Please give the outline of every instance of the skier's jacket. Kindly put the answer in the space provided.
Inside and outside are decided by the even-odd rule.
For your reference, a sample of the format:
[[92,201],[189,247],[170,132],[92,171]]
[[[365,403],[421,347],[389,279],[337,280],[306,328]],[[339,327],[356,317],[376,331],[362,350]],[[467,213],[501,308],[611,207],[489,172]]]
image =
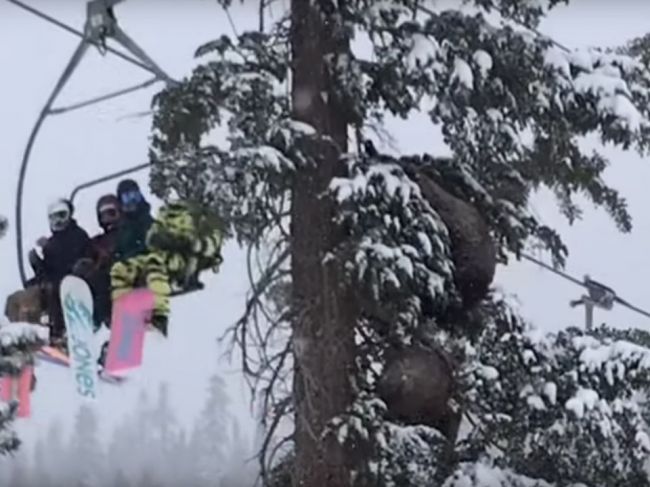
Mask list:
[[116,249],[117,241],[120,229],[118,225],[117,227],[108,231],[99,234],[91,238],[91,244],[92,260],[94,264],[93,268],[93,272],[97,272],[109,275]]
[[113,264],[113,259],[120,228],[118,226],[95,236],[91,239],[92,263],[86,278],[90,285],[95,299],[94,314],[96,328],[100,326],[102,322],[110,323],[111,305],[111,284],[110,271]]
[[42,276],[46,281],[58,283],[68,274],[71,273],[74,266],[79,259],[90,255],[90,238],[86,232],[77,223],[75,219],[71,219],[67,227],[63,230],[53,233],[43,248],[42,272]]
[[[210,268],[216,269],[221,263],[221,250],[223,239],[220,222],[215,218],[185,202],[175,201],[163,205],[159,210],[157,217],[149,229],[147,236],[147,245],[151,250],[180,255],[187,261],[193,258],[197,260],[198,271]],[[173,273],[176,269],[169,269]]]
[[153,218],[150,213],[151,207],[148,202],[142,201],[136,211],[130,214],[124,213],[116,237],[113,255],[114,261],[123,261],[144,253],[148,251],[146,240],[147,234],[153,222]]

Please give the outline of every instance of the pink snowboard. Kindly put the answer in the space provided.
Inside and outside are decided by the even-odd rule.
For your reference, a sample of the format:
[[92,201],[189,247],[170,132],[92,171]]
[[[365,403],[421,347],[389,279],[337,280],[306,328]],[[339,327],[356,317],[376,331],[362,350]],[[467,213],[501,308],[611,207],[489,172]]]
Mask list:
[[17,413],[18,418],[30,417],[31,408],[30,402],[31,396],[31,386],[33,371],[33,367],[29,366],[23,369],[19,377],[4,376],[0,377],[0,401],[9,402],[14,399],[17,399],[19,403]]
[[139,367],[142,362],[144,343],[144,338],[146,327],[145,323],[150,315],[154,305],[154,295],[149,289],[137,289],[118,298],[113,305],[111,332],[105,367],[106,373],[113,374]]

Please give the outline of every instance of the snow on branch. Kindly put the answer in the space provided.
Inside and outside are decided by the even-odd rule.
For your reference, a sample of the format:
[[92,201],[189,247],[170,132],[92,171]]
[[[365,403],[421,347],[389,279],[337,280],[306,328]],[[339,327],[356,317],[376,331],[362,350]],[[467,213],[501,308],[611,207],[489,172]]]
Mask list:
[[465,463],[461,464],[450,478],[444,483],[442,487],[552,487],[554,485],[543,480],[531,478],[517,473],[510,469],[504,469],[494,465],[490,465],[485,462],[477,462],[475,463]]
[[[48,343],[49,330],[41,326],[24,323],[7,323],[0,319],[0,376],[18,376],[25,366],[33,364],[33,355],[36,350]],[[0,456],[13,451],[18,448],[20,443],[14,431],[11,427],[11,423],[15,418],[18,403],[13,400],[11,404],[0,403]]]
[[236,146],[243,141],[250,145],[264,141],[272,126],[289,115],[288,102],[285,88],[287,48],[286,41],[277,42],[277,37],[272,35],[248,33],[241,36],[237,45],[226,36],[199,49],[199,54],[204,55],[208,52],[216,52],[216,59],[197,66],[190,77],[182,83],[161,91],[154,99],[154,135],[151,148],[158,154],[169,152],[186,144],[196,147],[200,146],[202,137],[216,126],[228,120],[231,145]]
[[583,482],[587,485],[613,485],[619,482],[633,483],[645,470],[645,462],[650,459],[649,425],[644,405],[636,399],[645,389],[650,376],[650,350],[646,346],[621,339],[605,327],[591,333],[572,328],[553,334],[542,334],[515,320],[505,329],[500,317],[488,327],[476,348],[469,348],[467,367],[464,372],[467,386],[468,413],[475,418],[473,427],[461,444],[461,450],[476,451],[478,444],[486,452],[495,447],[508,458],[507,464],[519,473],[554,484],[563,481]]
[[46,327],[25,323],[8,323],[0,322],[0,373],[7,373],[13,375],[19,374],[25,365],[32,363],[33,359],[33,353],[41,347],[48,343],[49,331]]
[[394,334],[404,340],[409,334],[408,330],[420,322],[422,315],[422,302],[432,303],[438,310],[443,307],[453,286],[453,265],[450,259],[450,243],[447,229],[437,213],[422,196],[419,188],[404,172],[395,159],[387,161],[370,157],[352,158],[347,159],[349,174],[345,177],[333,178],[330,189],[339,206],[337,221],[349,230],[349,237],[341,250],[341,256],[348,259],[352,270],[349,276],[353,283],[360,283],[367,294],[380,308],[382,302],[396,310]]
[[[362,2],[347,16],[367,33],[373,47],[372,60],[347,57],[346,64],[359,74],[352,77],[332,76],[336,80],[349,83],[336,89],[347,94],[351,112],[362,114],[362,119],[375,118],[381,120],[381,113],[387,111],[404,118],[417,111],[426,111],[434,124],[441,126],[445,142],[464,172],[479,183],[493,201],[525,206],[528,193],[542,185],[554,191],[564,214],[572,221],[581,215],[573,196],[582,194],[608,211],[621,231],[629,231],[632,223],[625,202],[601,177],[610,162],[599,153],[587,154],[580,145],[580,137],[597,133],[603,142],[646,152],[650,143],[650,73],[641,62],[623,54],[594,49],[566,51],[547,38],[525,30],[493,25],[479,12],[472,14],[457,8],[441,9],[414,15],[415,2]],[[550,237],[552,232],[520,214],[508,220],[527,230],[510,232],[510,250],[516,250],[527,234],[539,232]],[[517,8],[540,14],[547,8],[527,3],[505,1],[501,2],[474,2],[478,7],[499,9],[505,16],[516,17]],[[502,186],[503,176],[522,182],[510,191]],[[561,242],[554,237],[554,257],[559,263]]]
[[0,402],[0,457],[14,451],[19,447],[21,443],[13,429],[9,427],[11,422],[15,419],[18,403],[14,401],[10,404]]
[[42,326],[26,323],[0,323],[0,346],[7,348],[13,346],[20,346],[26,344],[31,344],[39,342],[47,342],[49,335],[48,328]]
[[[649,75],[644,66],[625,56],[597,50],[566,52],[533,33],[490,24],[482,13],[469,14],[456,9],[424,12],[417,0],[380,1],[345,2],[347,10],[328,14],[342,41],[354,27],[367,31],[373,51],[371,60],[359,59],[351,52],[328,55],[324,60],[332,86],[324,96],[337,97],[346,119],[361,130],[368,121],[380,122],[387,111],[403,118],[422,110],[439,126],[453,157],[446,161],[422,157],[451,194],[478,208],[502,250],[519,250],[530,237],[539,238],[559,259],[566,251],[558,234],[535,219],[527,210],[529,194],[542,185],[552,189],[569,221],[581,215],[572,197],[582,193],[609,212],[623,231],[632,227],[624,200],[601,178],[609,163],[600,153],[585,154],[579,145],[580,137],[592,134],[626,148],[648,149]],[[262,390],[273,430],[279,417],[292,413],[291,389],[285,384],[300,343],[291,339],[291,322],[305,310],[292,308],[289,265],[288,210],[296,172],[316,163],[314,148],[333,143],[307,125],[291,118],[291,101],[284,90],[290,65],[286,32],[269,34],[247,33],[234,42],[226,37],[205,45],[196,54],[211,57],[180,85],[165,89],[155,99],[152,188],[157,195],[194,198],[223,216],[231,234],[248,245],[251,287],[243,317],[229,332],[244,354],[244,364],[254,387]],[[587,485],[636,485],[648,456],[647,413],[634,398],[648,378],[646,343],[603,330],[587,334],[571,329],[553,336],[535,337],[502,303],[488,299],[481,314],[487,324],[478,340],[455,343],[464,353],[462,406],[472,423],[457,449],[461,462],[446,487],[502,485],[526,487],[583,482]],[[418,327],[436,327],[440,312],[456,297],[450,233],[398,158],[376,155],[344,156],[339,172],[322,196],[334,201],[334,217],[346,238],[322,258],[339,260],[359,305],[356,401],[330,426],[340,441],[369,446],[371,457],[366,467],[389,485],[425,484],[439,474],[440,438],[433,428],[406,427],[384,420],[385,405],[377,399],[366,365],[379,363],[389,343],[410,344]],[[475,0],[475,6],[533,26],[556,1]],[[267,236],[271,254],[256,276],[250,264]],[[205,139],[218,125],[228,129],[219,144]]]

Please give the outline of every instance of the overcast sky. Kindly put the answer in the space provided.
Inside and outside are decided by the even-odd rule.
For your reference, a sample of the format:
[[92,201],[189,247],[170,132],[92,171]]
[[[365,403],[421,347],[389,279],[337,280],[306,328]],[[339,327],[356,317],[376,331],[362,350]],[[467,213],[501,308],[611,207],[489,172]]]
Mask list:
[[[25,196],[25,240],[27,246],[48,231],[44,208],[52,198],[69,193],[78,183],[146,161],[150,117],[117,121],[120,116],[146,110],[157,87],[72,113],[49,118],[40,133],[30,160]],[[36,117],[79,40],[8,3],[0,2],[0,134],[0,159],[4,173],[0,180],[0,211],[10,218],[12,232],[0,244],[0,292],[4,296],[18,287],[13,218],[16,178],[25,143]],[[221,274],[212,278],[206,291],[173,302],[170,342],[166,350],[158,343],[145,358],[145,381],[136,381],[119,389],[108,389],[99,407],[107,431],[116,418],[133,405],[140,386],[154,391],[159,380],[168,380],[181,419],[189,423],[201,406],[208,374],[226,365],[218,361],[215,339],[240,312],[246,287],[243,254],[229,245]],[[649,262],[650,223],[645,216],[648,200],[646,182],[650,180],[648,164],[634,153],[607,150],[614,163],[605,177],[628,198],[635,228],[631,235],[620,235],[604,212],[587,210],[583,221],[569,228],[545,198],[534,201],[535,211],[560,230],[571,250],[567,270],[580,278],[586,272],[614,287],[627,300],[650,308],[645,283]],[[196,63],[192,55],[198,45],[232,29],[222,12],[213,0],[130,0],[116,9],[122,27],[174,78],[185,77]],[[650,5],[630,0],[609,8],[604,1],[579,0],[571,8],[560,8],[540,29],[568,46],[617,45],[650,29]],[[500,271],[497,282],[520,297],[523,314],[545,329],[554,330],[570,324],[582,324],[582,310],[569,309],[568,302],[580,295],[581,289],[525,262]],[[112,56],[102,57],[91,49],[60,98],[63,105],[147,80],[148,75]],[[44,373],[34,400],[34,417],[19,426],[27,442],[55,416],[69,422],[77,407],[71,384],[64,368]],[[439,152],[440,146],[426,120],[416,119],[409,122],[390,122],[400,148],[406,152]],[[71,25],[82,27],[85,13],[83,0],[35,1],[29,2]],[[100,194],[114,190],[114,182],[81,194],[77,202],[79,221],[91,232],[97,231],[93,205]],[[650,321],[620,308],[606,316],[612,324],[646,327]],[[248,418],[248,409],[237,374],[228,375],[239,415]],[[256,2],[232,14],[239,31],[255,22]],[[146,173],[136,177],[146,187]],[[596,319],[606,318],[597,311]]]

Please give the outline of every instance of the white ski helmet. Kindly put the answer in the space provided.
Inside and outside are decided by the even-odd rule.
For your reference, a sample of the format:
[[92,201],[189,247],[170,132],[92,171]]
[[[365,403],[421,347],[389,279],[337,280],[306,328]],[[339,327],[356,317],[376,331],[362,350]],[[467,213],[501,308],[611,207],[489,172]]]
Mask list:
[[72,206],[69,201],[62,199],[58,199],[47,206],[47,212],[50,229],[53,232],[57,232],[66,228],[72,216]]

